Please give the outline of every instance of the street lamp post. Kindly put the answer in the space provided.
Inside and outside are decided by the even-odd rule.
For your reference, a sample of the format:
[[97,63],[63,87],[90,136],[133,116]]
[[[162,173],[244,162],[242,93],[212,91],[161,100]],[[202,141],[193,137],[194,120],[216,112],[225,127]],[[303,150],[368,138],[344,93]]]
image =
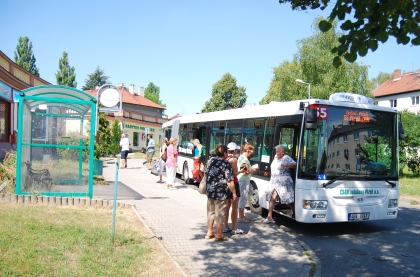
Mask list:
[[296,84],[304,84],[308,85],[308,99],[312,98],[310,96],[310,83],[306,82],[304,82],[304,81],[300,79],[297,79],[295,80]]

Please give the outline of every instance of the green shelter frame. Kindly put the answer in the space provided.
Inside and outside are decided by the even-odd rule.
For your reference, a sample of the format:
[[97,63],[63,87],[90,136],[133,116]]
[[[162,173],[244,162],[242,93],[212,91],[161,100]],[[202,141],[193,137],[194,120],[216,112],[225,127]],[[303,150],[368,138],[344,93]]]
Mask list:
[[80,197],[92,197],[93,191],[95,125],[96,121],[97,102],[96,98],[80,90],[65,86],[46,85],[29,88],[20,92],[18,115],[18,131],[16,169],[16,194],[29,195],[33,194],[49,196]]

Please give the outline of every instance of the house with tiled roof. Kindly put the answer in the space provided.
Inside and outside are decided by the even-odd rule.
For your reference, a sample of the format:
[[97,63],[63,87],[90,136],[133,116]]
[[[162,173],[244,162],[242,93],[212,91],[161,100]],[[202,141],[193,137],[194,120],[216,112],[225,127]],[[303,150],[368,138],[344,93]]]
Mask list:
[[[144,97],[144,88],[139,86],[136,91],[134,84],[130,85],[127,89],[123,84],[119,84],[118,87],[122,94],[122,113],[114,113],[110,112],[106,114],[106,119],[112,124],[114,120],[118,119],[121,123],[123,131],[132,143],[133,151],[138,151],[147,144],[147,134],[152,134],[154,139],[157,144],[161,141],[161,127],[164,122],[168,121],[168,117],[163,117],[164,107]],[[98,88],[94,90],[86,90],[85,92],[97,98]]]
[[395,107],[399,111],[406,109],[412,112],[418,113],[420,109],[419,101],[420,91],[420,72],[412,72],[401,74],[401,69],[395,69],[394,72],[393,77],[382,84],[372,91],[373,94],[377,100],[379,106]]

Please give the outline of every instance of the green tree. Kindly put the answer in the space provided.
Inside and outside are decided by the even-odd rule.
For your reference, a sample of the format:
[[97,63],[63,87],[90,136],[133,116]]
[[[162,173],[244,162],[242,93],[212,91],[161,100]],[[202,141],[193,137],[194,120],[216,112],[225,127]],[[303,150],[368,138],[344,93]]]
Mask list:
[[85,80],[85,84],[82,88],[82,90],[92,90],[105,84],[109,83],[109,77],[105,75],[105,74],[104,70],[100,69],[99,65],[94,72],[94,73],[88,75],[88,79]]
[[212,92],[212,96],[210,100],[206,101],[202,112],[208,112],[225,110],[235,108],[239,108],[243,107],[247,100],[246,89],[241,86],[237,87],[237,80],[230,73],[226,73],[220,80],[213,85]]
[[95,160],[99,160],[100,156],[105,156],[103,155],[109,154],[109,147],[111,144],[111,135],[110,124],[108,120],[106,118],[106,114],[102,112],[99,112],[98,117],[99,115],[99,120],[98,118],[99,123],[97,133],[96,141],[94,146],[95,148],[94,158]]
[[[144,97],[159,105],[166,108],[166,104],[162,102],[162,101],[160,98],[160,87],[157,86],[152,82],[151,81],[145,89],[144,93]],[[164,113],[163,114],[164,116]]]
[[34,75],[38,77],[40,76],[39,74],[39,70],[36,66],[36,59],[33,53],[32,48],[32,42],[30,42],[28,37],[26,36],[24,37],[19,37],[18,41],[18,45],[16,46],[16,50],[14,53],[14,59],[15,63],[32,73]]
[[[404,129],[404,139],[400,139],[400,170],[404,167],[403,165],[407,164],[409,168],[414,174],[418,175],[420,172],[420,160],[417,154],[417,150],[420,145],[420,128],[417,127],[420,126],[420,115],[407,111],[409,110],[404,110],[399,112],[400,119]],[[410,154],[407,158],[406,153]]]
[[389,79],[390,79],[393,77],[393,73],[379,72],[379,74],[375,77],[368,81],[368,90],[371,91],[372,91],[377,87]]
[[162,105],[164,105],[160,99],[160,87],[156,86],[153,82],[150,82],[144,91],[144,97],[152,101],[157,104]]
[[121,137],[122,132],[119,120],[115,120],[112,125],[111,128],[111,143],[109,149],[111,154],[115,155],[119,153],[120,151],[120,146],[119,144]]
[[334,5],[327,20],[320,21],[318,26],[321,31],[326,32],[334,27],[335,20],[344,21],[339,27],[346,33],[342,33],[338,39],[339,44],[331,49],[335,56],[333,60],[334,67],[339,67],[343,61],[340,57],[344,57],[348,62],[353,62],[357,59],[357,55],[364,57],[369,50],[374,51],[378,48],[379,42],[384,43],[388,40],[389,36],[395,37],[398,44],[406,45],[411,41],[412,45],[420,45],[420,0],[405,0],[401,1],[393,0],[342,0],[338,1],[324,0],[279,0],[280,4],[290,3],[294,10],[299,9],[303,10],[312,9],[319,9],[324,10],[329,4]]
[[68,60],[68,54],[64,51],[62,56],[59,60],[59,69],[55,75],[56,75],[56,81],[58,85],[63,85],[76,88],[77,87],[77,83],[75,80],[76,76],[74,67],[70,67]]
[[316,26],[324,18],[320,17],[314,20],[313,27],[313,35],[298,41],[298,50],[292,61],[285,61],[278,67],[273,70],[274,75],[271,81],[269,89],[259,104],[265,104],[274,101],[286,101],[304,99],[308,98],[308,85],[299,85],[295,83],[295,79],[301,79],[310,84],[310,92],[311,98],[315,98],[328,99],[332,93],[346,91],[371,96],[371,92],[367,89],[368,75],[368,70],[367,66],[362,66],[356,63],[351,63],[343,61],[343,65],[338,69],[333,66],[331,62],[333,55],[330,50],[333,46],[338,44],[337,39],[339,35],[335,28],[332,29],[327,32],[320,32]]

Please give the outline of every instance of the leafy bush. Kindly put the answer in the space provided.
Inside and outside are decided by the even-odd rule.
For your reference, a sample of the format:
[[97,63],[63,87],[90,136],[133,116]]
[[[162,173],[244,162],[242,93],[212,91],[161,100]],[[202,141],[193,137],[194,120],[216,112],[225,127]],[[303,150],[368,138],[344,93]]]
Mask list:
[[15,192],[16,180],[16,151],[10,150],[12,151],[7,151],[4,160],[0,164],[0,185],[4,183],[5,181],[9,181],[4,189],[5,193],[13,193]]
[[416,176],[419,176],[420,174],[420,158],[418,155],[417,151],[412,151],[407,158],[407,166],[412,173]]

